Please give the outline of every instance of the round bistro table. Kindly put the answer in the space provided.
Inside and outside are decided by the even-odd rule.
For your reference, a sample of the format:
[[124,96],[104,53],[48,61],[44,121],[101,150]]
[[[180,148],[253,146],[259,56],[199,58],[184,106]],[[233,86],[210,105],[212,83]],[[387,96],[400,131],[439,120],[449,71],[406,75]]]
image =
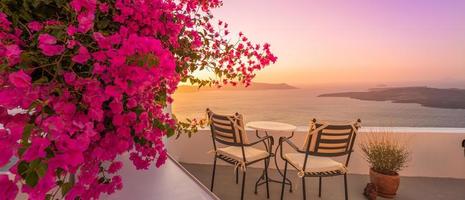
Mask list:
[[[267,136],[272,136],[275,141],[276,141],[274,134],[281,132],[288,132],[291,134],[289,138],[293,137],[295,131],[297,127],[293,125],[285,123],[269,121],[253,121],[246,124],[246,128],[255,129],[257,138],[262,138],[259,133],[262,132]],[[276,168],[281,176],[281,180],[273,179],[268,177],[269,182],[282,183],[283,174],[279,168],[277,161],[277,152],[279,148],[279,142],[275,149],[272,153],[272,157],[274,157],[274,161]],[[261,185],[266,183],[265,173],[264,171],[257,181],[255,185],[255,193],[257,193],[257,188]],[[292,182],[286,177],[285,184],[290,186],[290,192],[292,192]],[[274,150],[271,146],[269,149]],[[266,164],[269,166],[269,163]]]

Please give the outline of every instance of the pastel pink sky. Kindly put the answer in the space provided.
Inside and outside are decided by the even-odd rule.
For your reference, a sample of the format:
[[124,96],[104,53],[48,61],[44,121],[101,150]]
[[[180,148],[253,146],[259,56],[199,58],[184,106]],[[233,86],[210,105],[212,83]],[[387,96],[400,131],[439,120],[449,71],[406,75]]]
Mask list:
[[242,31],[253,41],[270,43],[273,51],[279,58],[277,63],[257,73],[256,81],[267,82],[284,82],[297,85],[339,84],[368,82],[377,84],[398,82],[407,83],[416,83],[465,81],[465,0],[299,0],[224,0],[224,6],[214,12],[215,16],[228,22],[233,33]]

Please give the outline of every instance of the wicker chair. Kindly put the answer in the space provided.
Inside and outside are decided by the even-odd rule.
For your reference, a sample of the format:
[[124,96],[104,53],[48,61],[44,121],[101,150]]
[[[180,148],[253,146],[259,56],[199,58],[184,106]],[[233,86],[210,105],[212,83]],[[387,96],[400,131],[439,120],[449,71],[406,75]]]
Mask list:
[[[286,177],[288,164],[298,170],[298,176],[302,178],[303,195],[303,199],[306,199],[305,177],[319,177],[319,197],[321,197],[322,179],[324,177],[343,175],[344,179],[345,199],[348,200],[347,181],[348,164],[351,155],[357,132],[360,127],[361,122],[360,119],[352,123],[339,123],[321,122],[314,119],[311,123],[309,132],[302,148],[297,147],[294,143],[287,138],[283,137],[280,138],[280,147],[281,157],[285,162],[284,174],[283,179],[281,195],[282,200],[284,196],[284,181]],[[285,141],[296,152],[283,154],[282,147]],[[336,161],[330,158],[344,156],[346,156],[346,160],[345,164]]]
[[[213,191],[217,158],[220,159],[230,164],[235,165],[236,177],[236,184],[238,184],[239,168],[241,168],[243,172],[241,195],[241,199],[244,199],[244,190],[246,175],[246,167],[263,160],[265,165],[264,172],[266,177],[267,195],[269,198],[268,175],[267,171],[268,167],[269,159],[272,155],[271,151],[273,143],[273,138],[268,136],[260,139],[254,142],[249,142],[244,126],[243,116],[237,113],[233,115],[221,115],[214,113],[209,109],[207,109],[207,113],[211,130],[214,150],[215,155],[214,160],[211,184],[211,191]],[[265,146],[265,150],[254,148],[254,146],[262,142]],[[218,146],[222,144],[223,148]]]

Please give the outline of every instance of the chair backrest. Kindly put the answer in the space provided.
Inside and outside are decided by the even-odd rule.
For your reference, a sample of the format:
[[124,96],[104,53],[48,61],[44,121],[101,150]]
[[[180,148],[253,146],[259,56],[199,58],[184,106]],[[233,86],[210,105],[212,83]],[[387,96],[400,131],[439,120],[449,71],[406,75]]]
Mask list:
[[244,123],[243,116],[237,113],[233,115],[223,115],[217,114],[213,112],[209,109],[207,109],[207,113],[211,130],[212,136],[214,140],[223,144],[236,146],[240,146],[249,143],[248,137],[244,127]]
[[312,155],[323,156],[340,156],[350,154],[352,150],[355,140],[357,132],[360,127],[361,123],[360,119],[354,122],[332,122],[318,121],[315,119],[310,122],[310,129],[306,139],[302,148],[302,150],[308,152]]

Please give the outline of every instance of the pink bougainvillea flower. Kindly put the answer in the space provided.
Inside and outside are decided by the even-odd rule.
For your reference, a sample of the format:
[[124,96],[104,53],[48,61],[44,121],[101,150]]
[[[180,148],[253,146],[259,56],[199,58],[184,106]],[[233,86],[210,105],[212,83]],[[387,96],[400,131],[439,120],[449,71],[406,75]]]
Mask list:
[[78,31],[82,33],[86,33],[87,32],[91,29],[92,29],[94,21],[95,15],[92,13],[81,13],[83,14],[79,14],[77,19],[78,19],[79,24],[78,25]]
[[110,85],[105,88],[105,94],[112,97],[119,98],[121,96],[122,92],[118,87]]
[[[110,194],[122,188],[122,178],[117,174],[123,164],[116,160],[124,153],[129,153],[131,161],[137,169],[148,169],[154,165],[158,168],[167,160],[167,152],[162,138],[176,129],[176,121],[163,111],[164,106],[173,101],[172,96],[179,82],[191,76],[191,72],[204,62],[216,64],[215,69],[233,76],[210,82],[215,85],[241,83],[248,85],[254,76],[254,72],[277,60],[266,44],[261,46],[252,43],[241,33],[235,42],[223,36],[231,35],[224,21],[212,27],[210,10],[221,5],[221,0],[167,0],[120,0],[110,1],[88,0],[71,0],[67,2],[70,9],[50,7],[50,13],[60,13],[60,17],[37,18],[33,10],[23,8],[28,5],[18,4],[10,14],[0,13],[0,65],[7,67],[0,78],[0,122],[5,128],[0,130],[0,167],[16,155],[15,164],[10,170],[16,177],[12,183],[21,185],[22,191],[32,199],[44,199],[55,192],[63,193],[70,188],[60,182],[68,183],[74,174],[74,184],[63,198],[69,200],[80,199],[84,200],[99,199],[101,194]],[[46,165],[46,172],[41,171],[37,182],[32,187],[19,172],[19,162],[40,161],[40,166]],[[17,187],[8,188],[5,180],[0,180],[0,199],[14,199],[17,192]],[[18,12],[31,15],[33,19],[24,21],[27,26],[10,23]],[[32,111],[9,116],[7,109],[19,108]]]
[[81,44],[75,40],[68,40],[67,44],[66,45],[67,48],[69,49],[73,49],[75,46]]
[[93,108],[93,107],[89,109],[89,114],[88,114],[90,119],[100,122],[103,121],[103,114],[104,116],[103,110],[98,108]]
[[98,52],[93,52],[92,55],[93,59],[95,59],[97,61],[102,62],[106,60],[107,56],[106,56],[104,51],[96,51]]
[[67,29],[67,33],[69,36],[73,36],[78,30],[75,26],[69,26]]
[[114,41],[112,41],[112,38],[106,38],[103,34],[99,32],[95,32],[93,35],[94,40],[95,40],[100,48],[105,49],[109,49],[111,48]]
[[9,31],[10,30],[11,22],[10,22],[5,14],[6,13],[0,12],[0,29],[7,31]]
[[114,185],[114,188],[117,190],[121,190],[123,186],[122,181],[122,180],[121,176],[114,176],[112,179],[112,185]]
[[8,163],[13,155],[13,146],[14,142],[10,134],[6,129],[0,129],[0,152],[3,152],[1,153],[0,154],[0,167],[1,167]]
[[43,26],[40,22],[36,21],[33,21],[28,23],[28,27],[31,31],[36,32],[42,30]]
[[150,165],[150,161],[145,160],[143,159],[135,153],[131,153],[129,158],[133,163],[136,167],[136,169],[148,169],[148,168]]
[[164,164],[167,158],[168,158],[168,154],[167,154],[166,150],[164,150],[160,152],[159,157],[159,158],[156,163],[156,167],[159,167]]
[[42,45],[38,47],[42,50],[42,53],[47,56],[52,56],[59,55],[63,53],[65,49],[64,46],[60,45]]
[[40,34],[38,38],[39,44],[56,44],[57,41],[55,37],[49,34]]
[[87,148],[89,144],[89,140],[87,140],[81,137],[80,139],[72,139],[68,137],[65,136],[59,139],[56,143],[57,148],[61,153],[55,157],[68,161],[67,162],[66,165],[70,166],[71,167],[75,167],[82,163],[84,160],[84,158],[82,150],[86,149]]
[[19,70],[19,71],[12,73],[8,76],[9,80],[15,87],[22,88],[29,88],[31,85],[31,77],[22,70]]
[[38,137],[34,137],[31,142],[31,146],[27,149],[22,158],[23,159],[27,161],[31,161],[36,159],[39,158],[44,158],[46,155],[45,148],[46,148],[50,145],[50,141],[47,139]]
[[99,10],[104,13],[107,13],[109,9],[109,7],[107,3],[100,3],[99,6]]
[[95,11],[97,5],[97,1],[95,0],[73,0],[70,2],[70,6],[74,9],[73,10],[78,13],[88,11],[88,12],[92,12]]
[[15,141],[19,140],[22,136],[26,123],[25,119],[21,119],[20,117],[14,117],[16,118],[11,119],[15,121],[11,121],[4,126],[9,130],[9,131],[11,138],[9,138],[13,141]]
[[86,47],[82,46],[81,45],[78,51],[78,52],[79,53],[72,57],[72,61],[73,61],[80,64],[84,64],[89,60],[91,56]]
[[45,26],[49,26],[62,25],[63,23],[63,22],[56,20],[48,20],[43,23]]
[[32,102],[36,100],[39,94],[35,91],[28,90],[28,88],[23,88],[9,87],[7,88],[3,88],[0,92],[0,106],[4,108],[11,109],[13,109],[19,107],[24,108],[28,108]]
[[47,56],[54,56],[59,55],[63,53],[65,49],[63,45],[56,45],[57,40],[56,39],[54,36],[47,34],[41,34],[38,39],[39,43],[38,46],[42,51],[43,54]]
[[65,74],[64,72],[64,79],[67,84],[72,85],[73,85],[76,79],[76,75],[75,74],[70,72],[66,72]]
[[74,103],[68,102],[59,102],[53,106],[55,111],[60,114],[67,115],[71,115],[75,113],[76,109],[76,105]]
[[0,197],[3,199],[8,200],[12,200],[16,199],[16,196],[18,192],[18,188],[16,184],[17,183],[15,183],[9,179],[8,175],[2,174],[0,176]]
[[39,179],[37,184],[33,187],[28,186],[30,185],[26,185],[22,188],[22,192],[28,193],[29,197],[29,199],[38,199],[36,200],[42,199],[46,199],[47,192],[52,189],[55,185],[55,180],[53,176],[53,172],[51,170],[47,170],[46,174],[43,177]]
[[110,108],[114,114],[120,114],[123,110],[123,104],[120,102],[115,100],[113,101],[109,104],[109,106]]
[[17,45],[11,44],[13,45],[6,45],[5,48],[5,55],[8,61],[9,66],[13,66],[19,63],[20,61],[21,50],[18,45]]
[[2,12],[0,12],[0,29],[7,30],[11,29],[10,28],[11,22],[8,20],[6,15]]
[[79,198],[82,194],[86,192],[86,188],[83,186],[79,184],[77,184],[73,187],[72,187],[66,196],[65,200],[74,200]]
[[131,109],[136,107],[137,106],[137,102],[134,98],[130,98],[132,99],[129,99],[127,103],[127,107]]
[[123,163],[118,161],[119,162],[113,162],[108,169],[109,174],[110,173],[114,173],[121,169],[123,165]]
[[0,141],[0,146],[0,150],[2,153],[0,155],[0,167],[2,167],[9,163],[12,157],[14,152],[13,151],[14,147],[13,146],[9,144],[5,144],[4,142]]

